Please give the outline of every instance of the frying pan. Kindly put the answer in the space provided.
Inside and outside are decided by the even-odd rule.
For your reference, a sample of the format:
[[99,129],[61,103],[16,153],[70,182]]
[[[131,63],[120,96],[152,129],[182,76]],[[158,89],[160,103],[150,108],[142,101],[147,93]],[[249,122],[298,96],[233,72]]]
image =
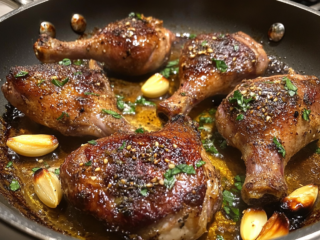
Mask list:
[[[281,56],[283,60],[300,73],[314,75],[320,78],[320,13],[308,8],[286,0],[270,0],[266,1],[248,0],[163,0],[159,1],[125,0],[92,0],[88,1],[82,0],[43,0],[32,2],[28,0],[21,0],[28,3],[0,18],[0,30],[1,34],[0,41],[1,50],[0,57],[0,78],[4,84],[6,75],[11,66],[35,64],[39,63],[33,52],[32,46],[38,37],[39,26],[42,21],[50,21],[55,25],[58,39],[67,41],[76,39],[78,35],[71,30],[69,22],[73,13],[80,13],[84,15],[87,21],[87,30],[91,30],[95,27],[102,27],[111,22],[126,17],[129,12],[139,12],[159,18],[164,20],[164,25],[175,33],[191,32],[196,33],[218,31],[227,32],[244,31],[262,43],[268,54]],[[10,239],[30,239],[34,238],[47,239],[73,239],[42,226],[26,218],[10,205],[4,197],[0,195],[0,217],[2,221],[0,239],[4,236],[9,236],[10,225],[15,227],[14,234],[21,237],[10,237]],[[296,231],[281,239],[285,240],[296,239],[303,240],[320,238],[320,222]],[[274,22],[281,22],[286,26],[285,38],[279,43],[268,43],[267,34],[268,29]],[[0,99],[0,114],[4,114],[6,101],[1,92]]]

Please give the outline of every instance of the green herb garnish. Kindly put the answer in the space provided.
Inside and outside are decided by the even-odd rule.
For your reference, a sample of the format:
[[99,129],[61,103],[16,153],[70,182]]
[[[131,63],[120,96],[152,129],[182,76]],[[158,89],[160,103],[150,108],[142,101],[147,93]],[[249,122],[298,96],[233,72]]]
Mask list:
[[83,62],[81,59],[76,59],[78,60],[74,60],[73,63],[74,65],[78,65],[78,66],[84,63]]
[[224,238],[220,235],[216,235],[216,240],[224,240]]
[[66,112],[62,112],[62,113],[57,119],[58,121],[64,118],[64,117],[68,117],[69,118],[70,117],[68,113]]
[[226,61],[221,60],[217,60],[213,58],[211,59],[213,63],[214,61],[216,65],[216,67],[220,72],[225,73],[227,71],[228,67],[225,62]]
[[202,126],[204,125],[202,124],[209,124],[213,123],[214,119],[210,117],[200,117],[199,120],[199,125]]
[[156,106],[156,104],[150,101],[148,101],[144,98],[141,96],[140,96],[136,99],[135,103],[138,104],[140,104],[146,106]]
[[102,113],[108,114],[115,118],[120,119],[122,116],[116,112],[115,112],[111,110],[102,109]]
[[16,78],[21,77],[23,77],[29,74],[28,73],[27,71],[22,71],[18,72],[15,76]]
[[176,175],[180,173],[185,173],[190,175],[191,174],[196,174],[194,167],[186,164],[180,164],[176,166],[172,169],[168,169],[164,174],[164,185],[169,189],[171,189],[173,187],[176,180],[175,175]]
[[67,66],[71,65],[71,60],[67,58],[66,58],[61,61],[59,61],[59,64],[62,65]]
[[309,119],[310,121],[309,116],[311,112],[311,110],[303,109],[303,111],[302,116],[305,121],[309,121]]
[[201,166],[206,164],[206,162],[200,159],[197,163],[196,161],[196,166],[197,168],[201,167]]
[[217,110],[215,109],[211,109],[207,112],[211,115],[215,115],[215,114]]
[[243,186],[245,180],[245,176],[240,175],[236,175],[234,179],[235,179],[235,184],[234,184],[236,188],[240,191],[242,190],[242,186]]
[[35,172],[39,170],[40,169],[42,168],[35,167],[37,168],[32,168],[32,172]]
[[54,170],[54,172],[56,175],[60,175],[60,168],[58,168]]
[[124,97],[119,95],[116,95],[117,101],[117,106],[119,110],[123,110],[125,108],[124,104],[126,103],[123,101]]
[[241,110],[245,112],[250,108],[249,103],[254,100],[252,97],[245,99],[242,94],[241,94],[239,90],[236,90],[234,93],[233,97],[230,97],[229,100],[230,103],[235,103],[238,105],[234,107],[238,109],[239,110]]
[[84,92],[84,94],[88,96],[88,95],[99,96],[101,95],[91,92]]
[[221,150],[222,149],[225,149],[227,146],[227,141],[225,140],[223,140],[220,145]]
[[88,166],[92,166],[92,162],[90,161],[87,162],[83,165]]
[[77,75],[82,75],[82,72],[80,71],[78,71],[74,73],[75,77]]
[[128,16],[132,18],[138,18],[136,19],[142,20],[142,17],[140,13],[137,13],[131,12]]
[[118,148],[118,150],[123,150],[125,148],[126,144],[126,142],[124,141],[121,146],[121,147]]
[[144,133],[145,130],[143,128],[139,128],[134,131],[137,133]]
[[237,52],[239,50],[239,46],[238,45],[234,45],[234,50]]
[[135,112],[135,107],[137,106],[133,103],[127,102],[129,103],[126,103],[124,104],[124,108],[122,113],[125,114],[133,114],[134,116]]
[[320,154],[320,150],[319,146],[316,150],[316,153],[319,154]]
[[41,79],[39,83],[37,85],[38,87],[44,82],[46,81],[43,79]]
[[140,190],[140,194],[145,197],[148,195],[148,189],[147,188],[143,188]]
[[286,152],[284,148],[281,143],[280,143],[276,137],[273,137],[273,142],[276,146],[278,150],[279,153],[282,154],[283,157],[285,157]]
[[165,78],[169,78],[171,76],[169,75],[177,74],[179,71],[179,66],[178,68],[179,60],[180,59],[175,59],[177,60],[169,61],[165,69],[160,72],[160,74],[164,76]]
[[20,187],[20,186],[19,182],[15,179],[13,179],[9,186],[10,186],[10,190],[13,191],[17,191]]
[[281,80],[285,81],[286,84],[285,89],[289,91],[288,92],[290,96],[295,96],[293,95],[297,94],[297,92],[298,88],[293,84],[289,78],[285,77]]
[[180,95],[182,96],[186,96],[186,93],[185,92],[181,92]]
[[6,166],[6,168],[9,168],[13,166],[13,162],[11,161],[10,160]]
[[239,114],[236,119],[238,121],[240,121],[244,119],[244,115],[243,114]]
[[51,81],[55,86],[60,87],[64,86],[69,80],[68,76],[66,79],[65,77],[65,79],[61,81],[54,79]]
[[92,145],[97,145],[97,142],[95,140],[91,140],[87,142]]
[[223,193],[223,209],[228,216],[232,218],[235,222],[239,220],[240,216],[240,212],[238,208],[234,207],[234,201],[235,203],[238,199],[238,197],[233,193],[227,190],[224,190]]
[[207,44],[207,40],[204,40],[201,44],[202,47],[205,47]]
[[195,34],[189,34],[189,39],[193,39],[196,38],[197,35]]
[[47,162],[44,162],[45,169],[46,167],[47,169],[51,167],[50,166]]
[[221,34],[217,37],[222,38],[226,37],[225,36],[225,34]]
[[217,154],[219,153],[215,146],[214,145],[214,139],[210,139],[208,138],[204,140],[202,140],[202,142],[203,146],[206,151],[207,152]]

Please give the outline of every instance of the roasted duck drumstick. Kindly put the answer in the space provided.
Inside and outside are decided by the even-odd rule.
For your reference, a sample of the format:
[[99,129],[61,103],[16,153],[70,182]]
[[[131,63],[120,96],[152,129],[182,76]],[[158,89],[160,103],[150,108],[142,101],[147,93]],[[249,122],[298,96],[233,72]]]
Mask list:
[[134,130],[132,126],[121,116],[116,104],[116,99],[112,91],[107,78],[101,69],[97,69],[97,65],[90,63],[91,69],[85,66],[78,66],[70,63],[60,64],[47,64],[21,67],[21,66],[11,68],[10,72],[7,77],[7,81],[2,87],[2,91],[7,100],[15,107],[21,111],[27,116],[38,123],[59,131],[63,134],[69,136],[84,136],[88,135],[98,137],[102,137],[107,136],[117,131],[125,131],[129,132]]
[[168,239],[172,240],[189,239],[197,239],[206,231],[207,225],[221,204],[221,190],[219,178],[215,170],[202,147],[199,134],[190,119],[181,115],[176,115],[161,131],[143,134],[117,134],[97,140],[97,145],[86,144],[69,155],[61,167],[61,175],[62,187],[68,200],[76,207],[93,215],[106,223],[109,229],[118,229],[127,234],[136,234],[144,239]]
[[99,30],[92,38],[88,39],[77,40],[73,42],[63,42],[45,35],[40,35],[40,37],[34,45],[34,50],[37,58],[44,63],[51,63],[56,62],[64,58],[77,59],[93,59],[105,64],[106,69],[126,75],[142,75],[154,71],[160,67],[168,60],[170,53],[171,45],[174,35],[168,30],[163,27],[163,21],[154,18],[132,13],[129,17],[117,22],[112,23],[108,25],[103,29]]
[[216,116],[216,121],[218,130],[222,136],[226,139],[228,144],[237,148],[242,152],[242,157],[246,165],[246,178],[242,190],[242,196],[244,201],[250,205],[264,205],[281,199],[287,194],[287,185],[284,178],[284,170],[286,165],[293,155],[309,143],[320,138],[320,133],[320,87],[319,80],[313,76],[293,75],[280,75],[244,81],[231,93],[223,101],[219,107]]
[[179,68],[180,88],[169,98],[159,103],[158,113],[163,113],[168,116],[173,116],[180,113],[187,115],[194,106],[206,98],[212,96],[219,94],[227,94],[242,80],[246,78],[254,78],[264,73],[268,65],[268,59],[266,54],[261,45],[259,44],[249,36],[242,32],[224,35],[216,33],[214,34],[204,34],[200,35],[193,40],[189,40],[184,47],[179,62]]

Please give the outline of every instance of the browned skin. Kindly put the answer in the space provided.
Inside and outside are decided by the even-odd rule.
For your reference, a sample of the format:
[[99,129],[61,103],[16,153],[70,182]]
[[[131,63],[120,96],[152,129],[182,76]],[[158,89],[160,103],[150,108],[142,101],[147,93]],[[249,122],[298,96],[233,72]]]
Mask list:
[[73,42],[63,42],[45,35],[40,35],[40,37],[34,45],[34,50],[37,57],[40,61],[47,63],[56,62],[64,58],[77,59],[93,59],[105,63],[105,67],[109,70],[127,75],[140,75],[154,71],[163,65],[168,59],[170,52],[171,45],[174,35],[168,30],[163,27],[163,21],[150,17],[142,17],[142,20],[135,17],[129,17],[117,22],[112,23],[97,32],[92,38],[88,39],[77,40]]
[[[189,118],[178,115],[167,124],[161,131],[142,134],[118,134],[97,140],[97,146],[86,144],[69,155],[61,167],[61,175],[62,187],[69,201],[81,210],[88,212],[105,222],[110,229],[120,228],[121,230],[140,235],[145,239],[198,239],[206,230],[207,224],[220,206],[221,200],[221,190],[218,176],[215,170],[202,147],[199,134]],[[168,189],[161,182],[164,178],[164,174],[169,168],[170,161],[176,165],[187,164],[194,167],[196,174],[189,175],[182,173],[176,175],[177,180],[172,189]],[[139,192],[149,184],[147,196],[144,196]],[[195,165],[201,159],[207,163],[198,169]],[[91,166],[86,166],[87,161],[91,161]]]
[[[158,111],[163,113],[170,117],[180,113],[187,115],[194,106],[206,98],[218,94],[228,94],[239,82],[245,78],[253,78],[264,73],[268,65],[268,59],[266,54],[261,45],[256,42],[249,36],[242,32],[238,32],[230,35],[221,36],[219,33],[198,35],[195,39],[187,42],[184,47],[179,62],[180,66],[179,70],[180,84],[180,88],[169,98],[159,104]],[[224,60],[228,67],[225,73],[221,72],[216,68],[216,64],[212,60],[213,58],[219,60]]]
[[[233,96],[234,92],[230,93],[223,101],[219,107],[216,116],[218,130],[227,141],[229,145],[236,147],[242,152],[242,157],[246,164],[246,179],[242,189],[242,196],[245,202],[251,205],[262,205],[279,200],[285,196],[287,192],[287,186],[284,177],[284,169],[291,157],[310,142],[320,138],[320,133],[320,83],[316,77],[311,76],[291,75],[280,75],[264,78],[260,78],[244,81],[234,89],[239,90],[248,99],[248,94],[253,93],[256,95],[256,99],[249,103],[250,109],[245,112],[236,109],[237,104],[229,102],[229,98]],[[284,77],[289,78],[294,85],[298,88],[297,94],[291,97],[285,87]],[[285,157],[280,154],[276,146],[272,141],[275,136],[283,146],[286,152]],[[307,121],[302,118],[303,109],[311,110],[310,121]],[[240,121],[236,120],[238,114],[243,114],[244,119]]]
[[[112,110],[120,114],[116,105],[116,100],[107,78],[99,67],[91,61],[90,65],[91,69],[85,66],[77,66],[75,65],[65,66],[57,64],[47,64],[31,66],[26,66],[12,67],[7,77],[7,81],[2,87],[2,91],[9,102],[33,120],[38,123],[57,130],[63,134],[69,136],[84,136],[89,135],[99,137],[107,136],[116,131],[133,131],[133,127],[122,117],[117,119],[110,115],[101,113],[102,109]],[[55,86],[51,80],[55,78],[60,81],[68,77],[69,81],[62,87]],[[24,77],[16,77],[14,76],[21,71],[27,71],[28,75]],[[63,116],[59,121],[58,119],[65,111],[69,116]],[[85,95],[86,91],[100,96],[90,95]]]

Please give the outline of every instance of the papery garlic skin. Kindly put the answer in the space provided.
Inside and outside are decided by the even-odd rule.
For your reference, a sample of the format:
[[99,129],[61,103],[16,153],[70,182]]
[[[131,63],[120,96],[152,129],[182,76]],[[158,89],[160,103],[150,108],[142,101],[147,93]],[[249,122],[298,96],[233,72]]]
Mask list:
[[240,230],[241,238],[244,240],[254,240],[257,238],[263,227],[267,221],[267,216],[266,212],[262,209],[258,208],[254,209],[255,208],[250,208],[246,210],[245,210],[243,216],[241,220]]
[[10,138],[7,141],[7,146],[17,153],[23,156],[30,157],[39,157],[47,154],[53,151],[58,147],[59,143],[56,137],[51,135],[37,134],[33,134],[35,135],[22,135]]
[[34,189],[36,194],[41,201],[43,203],[47,206],[51,208],[56,208],[60,202],[62,198],[62,190],[60,181],[56,175],[56,174],[50,172],[46,169],[40,169],[34,173]]
[[147,80],[142,87],[141,90],[143,94],[143,96],[150,98],[156,98],[161,96],[165,94],[169,89],[169,81],[160,74],[158,73],[156,73]]
[[272,216],[263,227],[261,232],[256,240],[266,240],[273,239],[287,235],[289,232],[290,224],[288,218],[284,215],[286,214],[282,213],[275,212]]
[[318,195],[318,186],[311,184],[310,184],[297,189],[294,191],[289,195],[282,200],[281,208],[283,209],[289,214],[304,216],[311,212],[312,209],[317,199]]

